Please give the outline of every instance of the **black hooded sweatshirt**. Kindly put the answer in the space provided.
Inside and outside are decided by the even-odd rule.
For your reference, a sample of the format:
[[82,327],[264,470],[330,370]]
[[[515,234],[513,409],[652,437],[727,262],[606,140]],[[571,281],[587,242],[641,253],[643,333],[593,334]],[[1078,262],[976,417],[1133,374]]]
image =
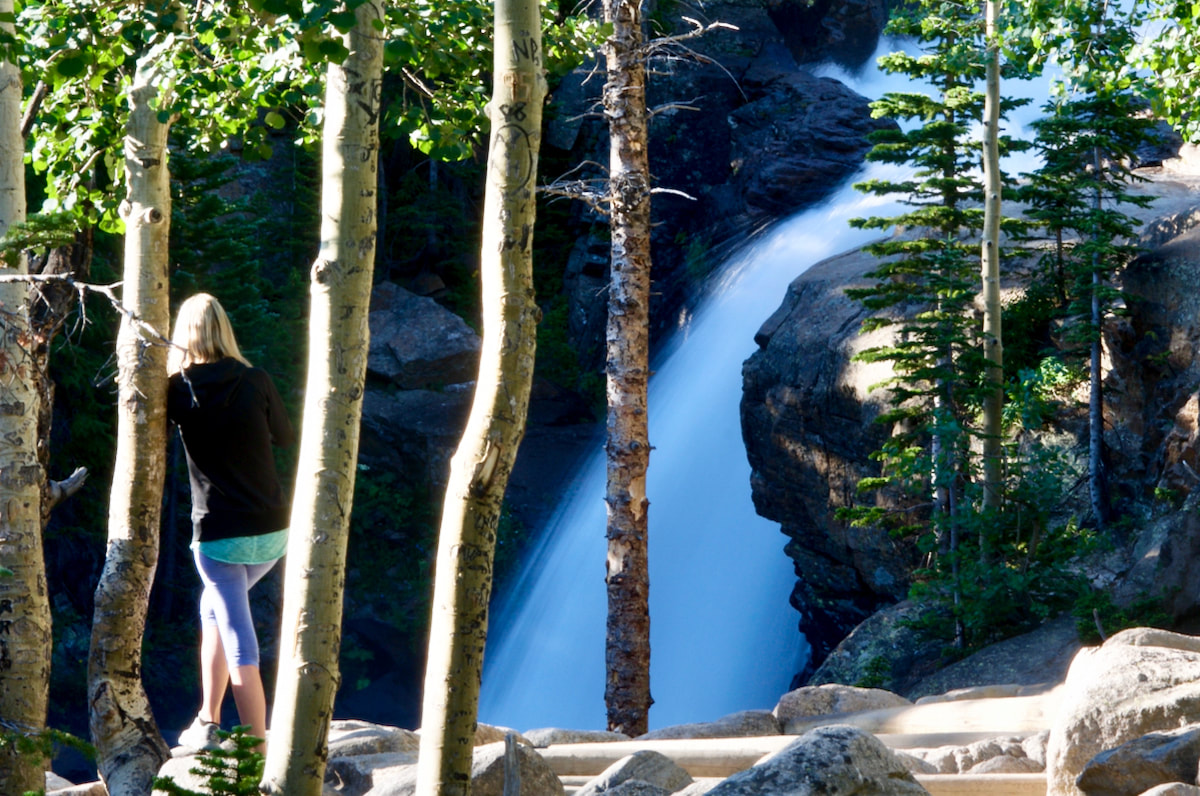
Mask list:
[[284,448],[293,444],[294,434],[277,391],[267,372],[228,357],[213,363],[194,364],[169,379],[168,418],[181,429],[190,477],[192,501],[193,542],[266,534],[288,527],[289,508],[276,472],[271,443]]

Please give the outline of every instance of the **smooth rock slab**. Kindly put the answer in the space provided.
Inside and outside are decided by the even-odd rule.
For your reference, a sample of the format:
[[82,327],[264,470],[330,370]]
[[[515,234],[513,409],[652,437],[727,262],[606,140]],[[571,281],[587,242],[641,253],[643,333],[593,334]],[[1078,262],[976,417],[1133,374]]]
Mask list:
[[704,738],[730,738],[779,735],[781,729],[778,721],[770,711],[756,710],[748,710],[727,715],[711,722],[674,725],[649,732],[639,736],[638,740],[695,739]]
[[976,764],[963,773],[977,775],[1013,774],[1040,773],[1044,772],[1044,766],[1026,757],[1021,757],[1004,755],[991,758]]
[[809,719],[813,717],[867,711],[912,705],[910,700],[886,690],[833,684],[807,686],[792,690],[781,697],[772,712],[786,734],[790,723],[797,719]]
[[833,725],[812,730],[753,767],[728,778],[708,792],[709,796],[883,796],[915,796],[928,793],[914,778],[897,756],[872,735],[860,729],[843,725]]
[[671,791],[656,785],[641,780],[634,779],[624,781],[613,788],[602,792],[607,796],[670,796]]
[[[158,776],[170,778],[177,786],[200,793],[208,793],[207,786],[207,779],[191,772],[191,768],[197,768],[200,764],[194,753],[168,759],[159,770]],[[165,792],[157,789],[153,791],[152,796],[164,796]]]
[[94,782],[68,786],[47,791],[48,796],[108,796],[108,792],[103,782],[99,781]]
[[663,754],[652,750],[642,750],[617,761],[575,793],[575,796],[596,796],[614,793],[617,786],[629,781],[638,781],[661,789],[666,793],[674,793],[692,784],[693,779],[685,770]]
[[[504,785],[505,743],[499,742],[476,747],[473,758],[470,791],[473,796],[503,796]],[[532,747],[522,744],[515,744],[518,759],[521,793],[539,796],[562,796],[565,792],[560,780]],[[363,796],[412,796],[416,790],[417,768],[416,764],[398,768],[377,770],[374,775],[374,786]]]
[[526,731],[523,736],[534,746],[540,748],[556,744],[565,744],[626,741],[631,740],[630,736],[623,733],[597,730],[577,730],[558,728],[540,728]]
[[406,779],[410,773],[414,774],[418,756],[416,750],[402,752],[387,752],[331,758],[327,763],[323,785],[326,791],[331,791],[342,796],[361,796],[372,791],[378,783],[396,779]]
[[328,745],[328,755],[330,759],[342,757],[399,752],[415,752],[419,745],[419,735],[410,730],[356,720],[334,720],[330,726]]
[[1141,796],[1200,796],[1200,787],[1193,785],[1177,782],[1157,786],[1141,794]]

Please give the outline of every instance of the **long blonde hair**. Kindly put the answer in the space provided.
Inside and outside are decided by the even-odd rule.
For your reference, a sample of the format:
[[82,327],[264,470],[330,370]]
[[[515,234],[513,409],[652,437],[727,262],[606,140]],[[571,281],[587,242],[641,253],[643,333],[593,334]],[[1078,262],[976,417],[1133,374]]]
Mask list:
[[178,310],[172,337],[172,346],[168,358],[168,373],[175,374],[194,364],[215,362],[226,357],[231,357],[245,364],[250,364],[240,352],[228,316],[216,298],[206,293],[198,293],[185,300]]

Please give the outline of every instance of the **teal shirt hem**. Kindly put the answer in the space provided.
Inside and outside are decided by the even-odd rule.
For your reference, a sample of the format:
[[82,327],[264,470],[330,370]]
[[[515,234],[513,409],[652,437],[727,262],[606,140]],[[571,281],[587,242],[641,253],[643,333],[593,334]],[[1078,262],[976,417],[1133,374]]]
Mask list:
[[238,537],[198,542],[192,545],[208,558],[225,563],[240,564],[261,564],[273,561],[281,557],[286,552],[288,529],[260,535]]

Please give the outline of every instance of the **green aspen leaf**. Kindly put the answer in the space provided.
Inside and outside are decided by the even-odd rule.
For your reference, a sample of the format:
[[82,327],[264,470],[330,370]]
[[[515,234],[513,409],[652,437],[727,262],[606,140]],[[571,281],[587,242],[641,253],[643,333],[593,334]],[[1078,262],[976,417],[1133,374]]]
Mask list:
[[0,567],[0,578],[9,578],[13,577],[14,573],[10,570],[4,567]]
[[72,54],[55,62],[55,71],[60,75],[64,77],[74,77],[79,75],[85,71],[88,62],[84,55],[80,54]]
[[356,15],[351,11],[344,11],[332,14],[328,18],[330,23],[342,33],[347,33],[356,25]]
[[264,120],[267,125],[273,129],[282,129],[285,125],[285,119],[282,114],[276,111],[270,111],[265,116]]
[[304,57],[311,62],[319,62],[321,59],[321,54],[318,42],[314,40],[309,39],[305,40],[301,40],[301,47]]
[[116,235],[120,235],[124,234],[125,229],[123,221],[118,217],[106,214],[100,217],[99,226],[102,231]]
[[386,62],[391,63],[408,63],[414,60],[415,50],[406,39],[400,38],[390,40],[386,43],[384,53]]
[[172,117],[172,112],[168,110],[159,110],[156,115],[157,121],[161,124],[165,124],[169,123]]
[[331,39],[327,39],[320,42],[318,49],[321,56],[332,62],[339,64],[343,62],[349,55],[349,51],[341,41]]
[[[271,14],[290,15],[288,16],[299,17],[303,15],[303,9],[302,4],[296,0],[264,0],[261,4],[261,10]],[[253,0],[250,7],[254,7]]]

